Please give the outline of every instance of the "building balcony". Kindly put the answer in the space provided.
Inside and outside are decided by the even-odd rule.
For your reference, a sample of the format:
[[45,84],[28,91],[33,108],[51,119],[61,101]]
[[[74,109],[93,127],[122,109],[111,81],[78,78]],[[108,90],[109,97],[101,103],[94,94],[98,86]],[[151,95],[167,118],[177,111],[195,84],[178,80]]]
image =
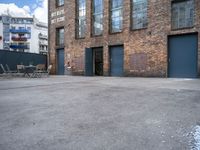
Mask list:
[[48,46],[48,41],[39,41],[39,45]]
[[48,39],[48,36],[43,34],[39,34],[38,37],[41,39]]
[[23,45],[11,44],[10,47],[12,49],[29,49],[29,45]]
[[47,49],[40,49],[39,52],[42,53],[48,53]]
[[30,34],[30,31],[26,29],[10,29],[11,34],[12,33],[16,33],[15,34],[17,33]]
[[11,39],[14,41],[27,41],[27,38],[25,37],[12,37]]

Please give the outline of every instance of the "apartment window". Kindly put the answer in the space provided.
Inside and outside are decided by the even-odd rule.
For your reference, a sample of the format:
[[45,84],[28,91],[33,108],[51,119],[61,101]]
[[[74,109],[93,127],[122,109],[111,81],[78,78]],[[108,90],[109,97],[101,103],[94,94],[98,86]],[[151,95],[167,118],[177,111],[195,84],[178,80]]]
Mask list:
[[77,38],[83,38],[85,37],[86,27],[86,0],[77,0],[77,11],[76,26],[76,32]]
[[194,0],[185,0],[183,1],[176,1],[172,2],[172,29],[176,29],[183,28],[192,27],[194,23]]
[[64,28],[63,27],[61,28],[56,29],[56,45],[59,46],[64,46]]
[[110,17],[111,21],[111,31],[112,33],[116,32],[120,32],[122,31],[123,17],[123,0],[111,0],[111,19]]
[[95,36],[102,35],[103,31],[103,0],[93,0],[93,15],[92,13],[93,17],[93,21],[92,19],[93,27],[93,35]]
[[64,4],[64,0],[57,0],[57,6],[63,6]]
[[139,29],[146,28],[148,23],[147,12],[147,0],[132,0],[132,29]]

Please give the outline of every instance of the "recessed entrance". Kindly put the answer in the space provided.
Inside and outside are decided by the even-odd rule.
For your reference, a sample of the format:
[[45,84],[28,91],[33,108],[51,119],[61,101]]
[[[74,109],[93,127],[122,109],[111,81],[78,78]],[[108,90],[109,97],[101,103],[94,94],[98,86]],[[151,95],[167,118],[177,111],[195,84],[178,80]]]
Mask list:
[[101,47],[99,48],[86,48],[85,53],[85,75],[88,76],[94,76],[94,75],[98,76],[102,76],[103,74],[103,48]]
[[101,48],[95,48],[93,49],[94,57],[94,74],[98,76],[102,76],[103,74],[103,49]]

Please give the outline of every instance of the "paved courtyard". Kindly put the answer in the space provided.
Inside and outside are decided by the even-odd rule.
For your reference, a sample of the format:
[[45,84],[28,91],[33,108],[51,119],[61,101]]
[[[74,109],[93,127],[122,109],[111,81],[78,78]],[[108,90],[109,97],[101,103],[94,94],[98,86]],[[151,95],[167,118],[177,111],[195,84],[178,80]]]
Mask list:
[[144,78],[125,78],[103,77],[91,77],[51,76],[50,78],[32,79],[25,79],[21,78],[11,79],[0,79],[0,150],[200,150],[200,130],[198,130],[200,123],[200,80],[178,79]]

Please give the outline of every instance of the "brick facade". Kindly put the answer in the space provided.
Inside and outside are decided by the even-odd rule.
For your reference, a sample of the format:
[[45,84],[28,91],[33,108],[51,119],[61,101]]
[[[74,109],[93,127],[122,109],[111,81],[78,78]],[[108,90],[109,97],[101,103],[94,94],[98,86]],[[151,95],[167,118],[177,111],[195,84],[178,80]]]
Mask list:
[[[59,27],[64,26],[65,30],[65,44],[64,48],[65,52],[65,62],[67,65],[68,61],[73,68],[73,74],[84,74],[85,48],[92,47],[103,47],[103,51],[104,65],[103,64],[104,76],[109,75],[109,46],[116,45],[124,45],[124,68],[125,76],[139,76],[162,77],[167,77],[168,63],[168,36],[172,35],[190,33],[198,33],[200,30],[200,0],[195,0],[195,20],[194,27],[186,29],[178,30],[171,30],[171,0],[148,0],[148,27],[144,29],[136,30],[131,30],[130,24],[131,16],[131,0],[124,0],[123,11],[123,30],[121,33],[111,34],[109,32],[109,0],[104,0],[104,11],[103,26],[104,30],[102,36],[94,37],[91,36],[91,0],[86,0],[87,4],[86,18],[87,28],[86,37],[83,39],[75,39],[75,19],[76,15],[75,4],[75,0],[65,0],[65,5],[61,7],[56,7],[55,1],[49,0],[49,33],[50,63],[53,64],[53,69],[52,73],[55,74],[56,72],[56,51],[59,47],[55,47],[56,32],[56,28]],[[51,13],[64,9],[65,20],[57,23],[51,23],[52,19],[56,18],[51,16]],[[198,71],[200,75],[200,34],[198,34]],[[57,18],[61,17],[63,16],[58,14]]]

